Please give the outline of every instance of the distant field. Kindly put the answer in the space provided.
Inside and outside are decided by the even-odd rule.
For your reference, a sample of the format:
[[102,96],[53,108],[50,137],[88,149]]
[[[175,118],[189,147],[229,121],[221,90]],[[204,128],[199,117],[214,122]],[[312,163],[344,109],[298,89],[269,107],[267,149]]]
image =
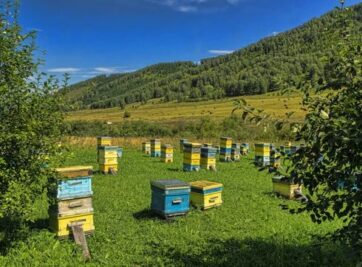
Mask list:
[[[126,109],[131,114],[131,118],[123,119],[124,112],[120,108],[116,108],[78,111],[69,113],[67,117],[69,121],[81,120],[86,121],[103,121],[118,122],[139,120],[159,122],[167,123],[182,120],[192,120],[207,116],[217,120],[220,120],[230,115],[234,107],[233,103],[235,99],[240,99],[241,97],[236,98],[231,98],[213,101],[178,103],[173,102],[169,103],[161,103],[157,100],[150,101],[144,105],[137,104],[128,106]],[[259,109],[263,109],[275,118],[285,118],[285,112],[296,112],[291,119],[295,121],[303,120],[306,111],[301,110],[301,96],[296,94],[279,96],[275,93],[255,96],[249,96],[243,97],[250,105]]]

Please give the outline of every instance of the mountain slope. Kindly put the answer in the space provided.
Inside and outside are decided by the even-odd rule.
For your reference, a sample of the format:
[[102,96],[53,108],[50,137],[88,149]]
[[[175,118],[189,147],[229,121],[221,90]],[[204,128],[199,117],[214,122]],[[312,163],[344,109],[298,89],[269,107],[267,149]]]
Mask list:
[[[228,55],[202,60],[199,65],[188,62],[165,63],[151,66],[133,73],[113,75],[108,77],[102,76],[74,85],[69,90],[67,96],[75,109],[84,108],[105,108],[145,101],[155,98],[162,98],[166,101],[174,100],[183,101],[196,101],[204,99],[216,99],[228,96],[234,96],[258,94],[289,88],[301,88],[306,78],[316,84],[324,74],[324,58],[334,53],[335,48],[333,44],[338,41],[338,32],[342,29],[338,29],[338,9],[316,19],[311,21],[297,28],[273,37],[266,38],[254,44]],[[354,33],[362,35],[362,3],[353,7],[354,13]]]

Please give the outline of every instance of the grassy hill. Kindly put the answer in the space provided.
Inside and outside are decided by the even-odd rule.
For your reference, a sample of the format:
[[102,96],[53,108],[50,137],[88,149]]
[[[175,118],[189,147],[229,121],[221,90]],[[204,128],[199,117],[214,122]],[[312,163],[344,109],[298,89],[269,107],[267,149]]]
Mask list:
[[[73,105],[73,109],[97,108],[107,108],[140,102],[144,103],[151,99],[161,98],[164,102],[175,101],[181,102],[188,101],[196,101],[229,97],[260,94],[285,89],[302,89],[305,80],[311,81],[312,85],[316,86],[319,79],[325,76],[324,70],[325,58],[334,54],[336,48],[333,44],[338,42],[340,30],[337,13],[341,10],[335,10],[299,27],[273,37],[269,37],[229,55],[202,60],[200,65],[189,62],[180,62],[159,64],[128,74],[116,74],[108,77],[100,76],[71,86],[67,92],[67,98]],[[353,7],[354,34],[362,34],[362,3]]]
[[[107,121],[115,123],[117,122],[134,121],[143,120],[141,121],[155,122],[165,124],[188,120],[195,120],[206,117],[210,117],[214,120],[221,120],[230,115],[234,107],[232,102],[239,97],[216,100],[202,101],[197,103],[191,102],[186,102],[182,103],[172,102],[165,103],[160,101],[160,99],[151,100],[146,104],[135,103],[134,105],[129,105],[126,110],[122,110],[118,107],[105,109],[81,110],[68,113],[67,121]],[[270,93],[265,95],[249,96],[243,97],[249,104],[256,108],[263,109],[274,117],[281,119],[285,118],[285,113],[293,111],[295,113],[292,119],[296,121],[300,121],[304,119],[305,111],[301,110],[301,96],[297,94],[287,95],[279,95],[275,93]],[[131,114],[129,118],[124,118],[125,111]]]

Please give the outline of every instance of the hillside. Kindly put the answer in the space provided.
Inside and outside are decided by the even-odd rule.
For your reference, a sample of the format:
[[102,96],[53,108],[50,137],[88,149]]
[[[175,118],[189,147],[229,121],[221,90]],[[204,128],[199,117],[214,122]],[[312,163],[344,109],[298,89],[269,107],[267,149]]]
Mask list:
[[[101,76],[71,86],[67,94],[67,98],[73,105],[73,109],[98,108],[106,108],[120,106],[137,102],[146,103],[148,99],[161,98],[166,102],[175,100],[179,102],[188,101],[196,101],[246,95],[260,94],[285,89],[299,89],[303,86],[303,82],[307,79],[316,85],[319,79],[324,76],[324,67],[325,57],[335,53],[333,43],[337,43],[339,31],[336,10],[311,21],[297,28],[273,37],[269,37],[245,48],[239,50],[230,55],[202,60],[199,65],[188,62],[165,63],[154,65],[130,74],[118,74],[107,77]],[[353,7],[354,13],[354,34],[362,34],[362,3]]]

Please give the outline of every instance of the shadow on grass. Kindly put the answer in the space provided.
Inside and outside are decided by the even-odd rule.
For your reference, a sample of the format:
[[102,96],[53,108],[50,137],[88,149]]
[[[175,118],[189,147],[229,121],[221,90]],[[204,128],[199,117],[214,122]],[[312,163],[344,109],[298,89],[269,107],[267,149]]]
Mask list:
[[177,172],[183,172],[183,170],[179,168],[167,168],[168,171]]
[[202,267],[211,266],[294,266],[356,266],[358,260],[357,256],[354,257],[347,248],[328,243],[317,245],[288,244],[277,241],[247,239],[243,240],[231,239],[226,240],[216,239],[209,239],[202,249],[192,250],[193,246],[185,247],[185,251],[181,251],[176,248],[166,245],[157,246],[150,244],[152,248],[150,252],[153,256],[162,258],[166,265],[185,266],[200,266]]
[[145,220],[158,220],[165,223],[171,223],[177,221],[178,216],[165,219],[164,217],[159,214],[156,213],[149,209],[144,209],[144,210],[134,213],[133,216],[135,219],[140,221]]
[[17,242],[21,241],[25,241],[33,231],[45,229],[49,229],[49,219],[40,219],[25,225],[22,224],[18,221],[11,220],[7,218],[0,219],[0,255],[6,255],[9,249]]

